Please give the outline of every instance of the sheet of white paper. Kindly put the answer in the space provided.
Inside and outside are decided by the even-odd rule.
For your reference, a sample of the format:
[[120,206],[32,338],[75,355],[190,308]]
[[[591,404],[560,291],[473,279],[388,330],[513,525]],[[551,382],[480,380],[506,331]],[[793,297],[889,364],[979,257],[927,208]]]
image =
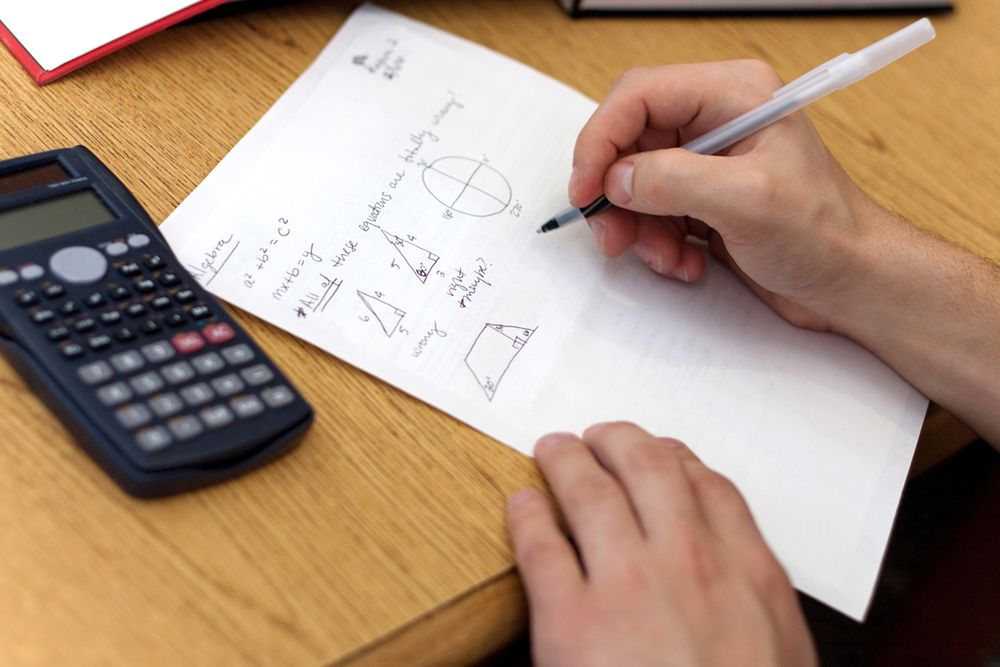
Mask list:
[[0,5],[0,19],[43,69],[51,70],[127,34],[192,5],[197,4],[197,0],[90,0],[86,1],[58,0],[37,1],[11,0]]
[[584,225],[547,235],[535,235],[537,225],[564,205],[573,142],[595,104],[573,90],[499,54],[379,8],[362,6],[309,69],[161,227],[181,260],[214,293],[456,417],[526,454],[537,436],[552,430],[578,431],[599,420],[631,419],[653,432],[682,438],[711,465],[730,477],[745,494],[764,534],[800,589],[858,619],[867,609],[927,400],[869,353],[840,337],[798,330],[779,319],[722,266],[712,263],[700,284],[689,286],[658,278],[636,260],[603,260]]

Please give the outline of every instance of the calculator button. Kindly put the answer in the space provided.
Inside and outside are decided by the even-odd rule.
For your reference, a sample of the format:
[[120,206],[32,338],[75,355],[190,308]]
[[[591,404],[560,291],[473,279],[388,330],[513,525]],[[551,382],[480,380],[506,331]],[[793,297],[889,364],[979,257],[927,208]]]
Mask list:
[[114,372],[110,365],[105,361],[97,361],[82,366],[77,369],[78,376],[86,384],[91,385],[101,383],[110,379],[114,376]]
[[188,288],[178,290],[174,296],[175,301],[181,304],[185,304],[195,300],[197,296],[194,291]]
[[136,338],[136,334],[135,330],[129,327],[119,327],[114,333],[115,338],[120,341],[125,342],[130,341]]
[[162,295],[157,297],[156,297],[150,301],[150,305],[153,309],[158,310],[163,310],[171,307],[172,303],[171,299],[168,296]]
[[86,352],[84,347],[76,343],[67,343],[62,345],[60,349],[65,357],[70,359],[82,356]]
[[93,318],[89,317],[85,317],[77,320],[73,326],[76,331],[81,332],[87,332],[93,330],[96,326],[96,322]]
[[175,352],[172,346],[165,341],[158,341],[158,342],[146,344],[140,348],[142,353],[149,362],[154,363],[160,363],[168,360],[174,357]]
[[147,311],[145,304],[136,302],[130,304],[125,308],[125,312],[128,316],[133,318],[143,316]]
[[194,331],[190,331],[176,334],[171,339],[171,343],[178,353],[183,354],[191,354],[200,350],[204,347],[205,341],[199,333]]
[[157,416],[162,418],[169,417],[178,413],[184,408],[184,404],[176,393],[165,393],[156,395],[149,399],[148,404],[149,406]]
[[156,319],[147,319],[140,324],[140,330],[144,333],[150,335],[160,332],[162,330],[162,326]]
[[33,264],[27,264],[21,267],[19,272],[20,276],[23,280],[35,280],[42,277],[44,274],[44,269],[37,264],[31,263]]
[[50,328],[47,332],[48,338],[53,341],[58,341],[66,339],[71,334],[67,327],[61,325]]
[[40,309],[33,311],[31,317],[32,321],[38,324],[45,324],[55,319],[55,313],[48,309]]
[[210,309],[203,304],[198,304],[190,308],[190,313],[191,317],[197,320],[201,320],[209,318],[212,314]]
[[143,429],[136,434],[136,442],[139,447],[145,451],[151,453],[162,449],[170,444],[173,439],[168,430],[162,426],[156,426]]
[[144,278],[135,281],[134,286],[137,292],[141,294],[151,293],[157,289],[155,282],[148,278]]
[[59,250],[50,257],[49,265],[54,274],[63,281],[75,284],[85,284],[97,282],[106,274],[108,264],[105,257],[94,248],[82,246],[71,246]]
[[115,257],[120,256],[128,252],[129,248],[124,242],[113,242],[105,245],[105,252],[109,255]]
[[196,407],[205,404],[214,397],[214,393],[206,383],[202,382],[181,389],[180,394],[189,406]]
[[219,371],[225,367],[225,363],[221,357],[215,352],[210,352],[191,359],[191,363],[200,375],[209,375]]
[[257,386],[265,384],[269,382],[274,378],[274,374],[268,366],[264,364],[258,364],[241,370],[240,374],[249,386]]
[[131,399],[134,394],[125,382],[119,381],[100,388],[96,392],[99,400],[105,405],[109,407],[113,407],[121,404]]
[[150,371],[131,378],[129,381],[130,386],[140,395],[147,395],[156,392],[163,388],[164,384],[163,380],[154,371]]
[[92,308],[102,305],[105,301],[104,295],[99,292],[95,292],[86,296],[84,300],[85,305]]
[[106,325],[115,324],[122,320],[122,315],[120,311],[116,310],[109,310],[100,313],[99,318],[102,323]]
[[18,275],[15,271],[8,269],[0,270],[0,286],[5,286],[10,285],[16,283],[18,279]]
[[72,299],[64,302],[58,308],[60,313],[67,316],[72,315],[80,311],[81,309],[80,303]]
[[242,380],[235,373],[231,373],[226,375],[216,378],[211,381],[211,386],[219,395],[224,397],[233,395],[244,390],[245,386]]
[[65,294],[65,289],[62,284],[55,283],[47,286],[42,290],[45,297],[51,299],[59,298]]
[[134,350],[131,350],[111,356],[109,360],[114,369],[120,373],[125,374],[138,370],[145,366],[145,362],[142,356]]
[[165,321],[169,326],[174,327],[178,327],[186,324],[188,320],[180,313],[174,312],[167,315],[166,314]]
[[167,271],[160,274],[159,278],[160,284],[166,287],[170,287],[178,284],[182,281],[176,273]]
[[234,398],[230,402],[231,407],[238,417],[243,418],[247,418],[255,416],[264,411],[265,407],[263,403],[258,397],[251,395],[247,395]]
[[113,299],[117,301],[121,301],[131,297],[131,292],[125,287],[121,285],[113,285],[108,288],[108,295]]
[[199,435],[203,432],[203,428],[198,420],[194,416],[188,415],[177,417],[166,423],[168,427],[175,437],[180,440],[185,440],[193,438]]
[[208,428],[213,429],[224,427],[234,421],[234,416],[231,410],[227,407],[223,405],[216,405],[201,410],[199,414],[202,420]]
[[285,406],[293,402],[295,397],[291,389],[283,385],[282,386],[274,387],[266,389],[261,392],[261,397],[266,404],[272,408],[277,408]]
[[157,270],[163,268],[165,265],[165,260],[159,255],[154,254],[147,257],[144,263],[151,270]]
[[137,262],[127,262],[119,267],[119,273],[125,277],[133,277],[142,273],[142,268]]
[[139,248],[147,246],[150,242],[149,236],[139,233],[141,234],[133,234],[129,236],[128,240],[128,244],[133,248]]
[[152,420],[153,416],[149,408],[144,405],[132,403],[121,407],[115,411],[115,415],[119,422],[124,428],[129,429],[137,428],[146,424]]
[[227,362],[232,365],[240,365],[251,361],[255,356],[251,348],[245,344],[239,344],[221,350],[222,355]]
[[37,304],[40,300],[39,296],[35,291],[29,290],[26,290],[19,292],[15,298],[17,304],[25,307]]
[[225,323],[217,323],[206,326],[202,329],[202,333],[208,341],[214,344],[221,344],[230,340],[235,337],[235,332],[229,324]]
[[111,337],[105,334],[98,334],[88,338],[88,345],[93,350],[101,350],[110,347],[112,343]]
[[164,367],[160,369],[161,374],[166,380],[172,384],[181,384],[195,378],[195,371],[187,361],[180,361]]

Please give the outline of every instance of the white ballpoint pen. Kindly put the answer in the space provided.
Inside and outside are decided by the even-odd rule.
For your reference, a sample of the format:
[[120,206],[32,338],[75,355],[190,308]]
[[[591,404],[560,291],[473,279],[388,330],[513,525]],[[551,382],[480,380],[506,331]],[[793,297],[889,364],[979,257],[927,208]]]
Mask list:
[[[855,53],[843,53],[801,76],[774,92],[771,99],[701,136],[683,145],[683,149],[699,154],[712,155],[817,100],[864,78],[933,39],[936,33],[928,18],[923,18]],[[537,233],[545,233],[589,217],[612,206],[607,197],[603,195],[583,209],[569,207],[558,213],[538,229]]]

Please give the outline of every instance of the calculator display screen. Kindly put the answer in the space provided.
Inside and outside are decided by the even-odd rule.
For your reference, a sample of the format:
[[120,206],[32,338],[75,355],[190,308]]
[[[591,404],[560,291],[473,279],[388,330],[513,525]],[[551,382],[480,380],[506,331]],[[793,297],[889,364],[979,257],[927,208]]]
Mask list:
[[110,210],[93,190],[87,189],[78,192],[11,209],[0,211],[0,251],[115,220],[117,216]]

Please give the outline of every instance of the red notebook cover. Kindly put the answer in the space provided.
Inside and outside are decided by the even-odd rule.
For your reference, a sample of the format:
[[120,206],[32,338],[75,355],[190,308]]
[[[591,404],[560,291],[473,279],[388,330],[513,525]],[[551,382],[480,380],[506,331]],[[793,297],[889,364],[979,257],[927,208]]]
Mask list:
[[182,21],[227,2],[227,0],[204,0],[173,13],[124,35],[50,70],[43,69],[8,28],[0,21],[0,40],[27,71],[38,85],[44,85],[106,55]]

